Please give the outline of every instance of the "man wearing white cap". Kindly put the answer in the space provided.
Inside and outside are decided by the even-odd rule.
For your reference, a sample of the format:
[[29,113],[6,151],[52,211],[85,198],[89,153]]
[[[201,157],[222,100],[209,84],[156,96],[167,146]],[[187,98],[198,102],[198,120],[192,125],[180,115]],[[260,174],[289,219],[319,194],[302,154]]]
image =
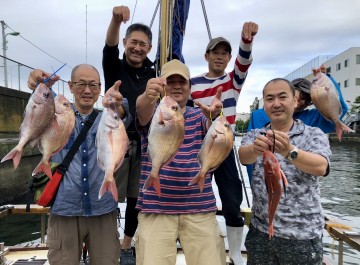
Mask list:
[[[229,41],[222,37],[212,39],[208,44],[205,53],[205,58],[208,63],[208,72],[196,77],[191,78],[191,100],[205,105],[209,105],[218,88],[222,86],[222,93],[221,100],[223,104],[224,112],[227,119],[234,129],[235,125],[236,109],[238,98],[244,83],[250,66],[252,62],[252,46],[253,38],[256,34],[258,30],[258,25],[253,22],[246,22],[243,26],[241,40],[233,71],[226,73],[225,70],[231,58],[232,47]],[[242,202],[242,186],[236,166],[234,153],[232,151],[226,160],[214,171],[215,180],[217,184],[222,204],[222,209],[226,223],[227,237],[229,245],[229,256],[235,265],[243,264],[244,262],[241,256],[241,246],[244,222],[240,212],[240,206]]]

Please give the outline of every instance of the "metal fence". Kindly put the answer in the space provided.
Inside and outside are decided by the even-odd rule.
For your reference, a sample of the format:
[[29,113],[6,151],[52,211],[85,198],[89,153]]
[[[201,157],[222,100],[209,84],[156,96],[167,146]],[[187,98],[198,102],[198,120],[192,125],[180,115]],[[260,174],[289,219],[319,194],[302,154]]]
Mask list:
[[[32,67],[13,60],[0,55],[1,59],[0,68],[0,85],[6,88],[5,81],[5,74],[7,74],[7,88],[27,92],[31,92],[27,85],[28,77],[31,71],[36,69]],[[52,88],[57,94],[61,94],[65,95],[68,100],[73,103],[74,99],[68,88],[67,81],[61,79],[54,84]],[[103,109],[102,102],[103,95],[100,95],[98,100],[95,105],[95,108],[99,109]],[[6,70],[4,64],[6,59]]]

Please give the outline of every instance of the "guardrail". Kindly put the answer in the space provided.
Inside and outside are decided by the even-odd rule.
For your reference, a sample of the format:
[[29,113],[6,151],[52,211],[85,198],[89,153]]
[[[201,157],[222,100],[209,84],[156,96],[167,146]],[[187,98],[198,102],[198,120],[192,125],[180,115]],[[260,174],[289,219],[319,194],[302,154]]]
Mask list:
[[[28,77],[31,71],[36,69],[32,67],[6,57],[0,55],[0,58],[7,61],[7,68],[8,84],[7,88],[27,92],[31,92],[27,85]],[[74,99],[68,88],[67,80],[60,79],[52,88],[57,94],[62,94],[66,96],[71,103],[73,103]],[[5,79],[4,66],[0,64],[0,85],[5,86]],[[103,95],[100,95],[98,100],[95,105],[95,108],[101,110],[103,109],[102,102]]]

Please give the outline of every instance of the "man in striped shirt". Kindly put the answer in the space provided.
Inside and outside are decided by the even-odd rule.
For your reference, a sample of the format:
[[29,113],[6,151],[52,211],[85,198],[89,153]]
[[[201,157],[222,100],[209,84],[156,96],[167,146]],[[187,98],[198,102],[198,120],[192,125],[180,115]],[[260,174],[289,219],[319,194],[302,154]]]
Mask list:
[[[190,101],[199,102],[206,105],[209,105],[218,88],[222,86],[222,94],[221,98],[224,110],[224,114],[234,130],[235,125],[236,111],[237,101],[247,75],[248,70],[252,62],[252,57],[251,53],[253,38],[256,34],[258,29],[258,24],[251,22],[245,22],[243,27],[241,40],[233,71],[226,73],[225,70],[231,58],[231,53],[232,49],[229,41],[222,37],[215,38],[210,41],[206,49],[205,58],[208,63],[208,72],[196,77],[191,78],[191,94]],[[215,180],[218,186],[220,196],[222,203],[222,209],[226,223],[227,235],[229,246],[229,255],[235,265],[244,263],[240,252],[244,222],[240,212],[240,207],[242,200],[242,186],[237,169],[233,152],[232,151],[226,160],[214,171]]]
[[[216,116],[221,112],[220,89],[211,107],[205,106],[196,109],[192,107],[186,106],[190,93],[190,74],[188,68],[178,60],[173,60],[162,66],[161,78],[153,78],[148,81],[145,92],[138,97],[136,107],[138,117],[137,124],[141,135],[142,151],[140,189],[137,206],[140,211],[138,218],[139,223],[138,230],[138,238],[136,246],[136,265],[164,264],[175,265],[177,251],[176,242],[178,238],[184,252],[187,264],[226,265],[224,241],[216,217],[216,199],[212,188],[210,174],[206,174],[204,189],[201,193],[197,185],[189,186],[189,182],[196,176],[200,169],[198,161],[198,156],[206,133],[211,124],[210,112]],[[184,138],[177,152],[170,162],[162,166],[159,172],[159,179],[161,190],[160,197],[152,186],[143,190],[143,186],[150,173],[152,166],[148,150],[148,135],[150,124],[157,106],[154,102],[164,92],[179,104],[184,117],[185,127],[185,133]],[[159,148],[163,147],[160,142]]]

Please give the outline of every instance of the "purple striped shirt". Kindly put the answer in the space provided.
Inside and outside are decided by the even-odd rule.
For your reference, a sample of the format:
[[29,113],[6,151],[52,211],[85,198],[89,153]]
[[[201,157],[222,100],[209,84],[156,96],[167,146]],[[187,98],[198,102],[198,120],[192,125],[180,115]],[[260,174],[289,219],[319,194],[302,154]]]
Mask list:
[[143,213],[160,214],[186,214],[217,211],[215,196],[212,188],[210,174],[206,175],[205,187],[201,194],[197,185],[188,186],[191,179],[199,172],[200,168],[197,156],[201,148],[202,142],[206,132],[206,119],[201,110],[188,107],[184,113],[185,125],[185,135],[184,140],[175,156],[171,162],[161,167],[159,176],[161,188],[161,197],[157,196],[152,186],[143,192],[143,188],[145,181],[150,174],[151,168],[151,162],[147,151],[148,141],[147,137],[150,123],[147,127],[142,127],[140,132],[141,136],[142,150],[140,191],[137,204],[137,208]]

